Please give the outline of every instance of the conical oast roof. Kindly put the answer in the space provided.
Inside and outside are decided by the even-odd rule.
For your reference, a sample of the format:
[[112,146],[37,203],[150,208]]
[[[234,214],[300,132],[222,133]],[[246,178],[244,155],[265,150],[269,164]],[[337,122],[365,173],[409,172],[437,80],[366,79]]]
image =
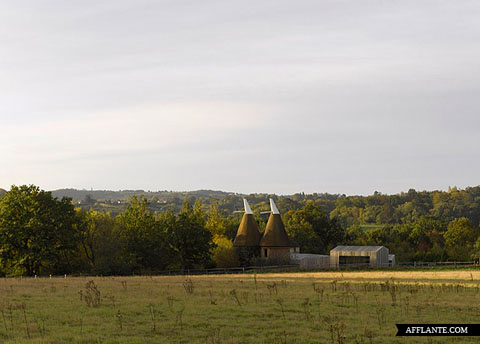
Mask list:
[[283,222],[281,218],[280,213],[274,202],[274,200],[270,198],[270,204],[271,212],[264,232],[260,241],[260,246],[265,247],[291,247],[293,246],[286,232]]
[[280,214],[276,214],[272,212],[269,217],[266,228],[260,241],[260,247],[293,247],[287,234],[282,220]]
[[255,219],[253,214],[245,212],[243,216],[236,235],[233,245],[238,247],[239,246],[258,247],[260,239],[260,234],[257,223]]

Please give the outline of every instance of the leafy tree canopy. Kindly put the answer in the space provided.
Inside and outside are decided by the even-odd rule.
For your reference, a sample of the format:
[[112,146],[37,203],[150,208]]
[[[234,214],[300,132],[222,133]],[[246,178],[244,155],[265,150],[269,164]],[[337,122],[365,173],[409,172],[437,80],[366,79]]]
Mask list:
[[37,274],[41,272],[43,268],[48,268],[52,271],[56,271],[59,265],[68,265],[67,251],[74,250],[78,236],[75,227],[75,212],[70,200],[64,197],[60,200],[53,198],[51,193],[41,190],[37,186],[29,185],[13,186],[0,201],[0,255],[2,264],[7,271],[18,272],[24,272],[29,275]]

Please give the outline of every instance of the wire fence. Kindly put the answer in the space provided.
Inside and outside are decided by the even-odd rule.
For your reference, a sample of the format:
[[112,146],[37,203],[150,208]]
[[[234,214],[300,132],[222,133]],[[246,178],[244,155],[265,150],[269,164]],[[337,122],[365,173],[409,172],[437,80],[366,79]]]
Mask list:
[[265,273],[270,272],[293,272],[316,271],[323,271],[328,270],[332,271],[347,270],[360,270],[383,269],[395,270],[396,269],[412,269],[419,268],[419,269],[440,267],[459,268],[473,267],[478,268],[480,267],[478,262],[472,261],[466,262],[404,262],[398,263],[392,266],[391,264],[381,265],[355,264],[343,264],[339,266],[332,266],[328,264],[317,266],[301,267],[297,264],[289,265],[263,266],[253,266],[233,268],[214,268],[210,269],[184,270],[168,270],[156,272],[153,275],[198,275],[221,274]]
[[281,272],[290,272],[299,270],[299,266],[295,264],[291,265],[286,265],[264,266],[249,266],[245,267],[225,268],[196,269],[174,270],[167,270],[155,272],[155,275],[197,275],[220,274],[240,274],[244,273]]
[[[345,264],[337,266],[333,266],[326,264],[319,266],[315,266],[301,267],[297,264],[268,266],[253,266],[229,268],[190,269],[176,270],[153,271],[149,273],[133,275],[136,276],[170,276],[207,275],[238,274],[244,274],[278,272],[300,272],[331,271],[358,270],[388,270],[417,269],[453,268],[480,268],[479,261],[468,261],[466,262],[401,262],[393,265]],[[100,277],[104,275],[94,274],[69,274],[68,277]],[[36,275],[32,278],[44,278],[67,277],[67,275]],[[15,278],[21,278],[20,275]]]
[[420,267],[418,268],[426,267],[434,267],[438,266],[451,267],[471,267],[471,266],[475,267],[479,267],[479,266],[478,262],[472,261],[463,262],[459,262],[453,261],[455,262],[401,262],[396,264],[396,266],[401,267]]

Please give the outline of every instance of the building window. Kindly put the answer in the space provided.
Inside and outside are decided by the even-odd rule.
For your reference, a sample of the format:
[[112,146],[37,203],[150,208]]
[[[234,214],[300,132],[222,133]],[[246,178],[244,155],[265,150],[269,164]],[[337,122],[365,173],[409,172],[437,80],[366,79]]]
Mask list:
[[264,257],[268,257],[268,249],[265,248],[264,251]]
[[368,256],[340,256],[339,259],[339,265],[342,266],[368,266],[370,263],[370,257]]

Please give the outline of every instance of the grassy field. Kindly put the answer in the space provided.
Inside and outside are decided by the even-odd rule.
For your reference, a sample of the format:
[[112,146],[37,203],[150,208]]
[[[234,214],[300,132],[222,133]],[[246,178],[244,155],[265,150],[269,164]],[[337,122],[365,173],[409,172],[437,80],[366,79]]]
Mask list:
[[0,279],[0,342],[11,343],[217,343],[364,343],[478,343],[478,337],[395,337],[396,330],[395,323],[477,323],[480,318],[480,272],[472,270],[433,271],[382,271],[295,273],[165,277],[29,278],[16,278]]

